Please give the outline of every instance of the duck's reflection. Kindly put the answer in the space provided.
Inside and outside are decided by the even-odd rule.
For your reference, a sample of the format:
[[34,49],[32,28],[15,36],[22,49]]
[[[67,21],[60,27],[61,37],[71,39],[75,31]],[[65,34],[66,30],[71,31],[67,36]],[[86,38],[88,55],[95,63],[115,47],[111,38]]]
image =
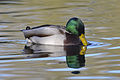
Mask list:
[[[24,48],[24,54],[33,54],[28,57],[32,58],[36,58],[49,57],[55,57],[66,56],[66,62],[69,68],[80,68],[85,66],[85,54],[87,47],[85,46],[63,46],[65,47],[61,46],[56,46],[42,45],[33,45],[29,46],[27,44]],[[73,71],[72,73],[76,74],[80,72],[78,71]]]
[[34,58],[37,57],[39,58],[44,57],[54,57],[65,56],[66,54],[65,55],[66,51],[65,52],[64,47],[60,46],[56,46],[44,45],[43,45],[39,45],[35,44],[33,45],[29,45],[31,46],[25,45],[23,52],[24,51],[23,53],[26,54],[33,54],[28,57]]
[[73,68],[78,68],[86,66],[85,65],[85,57],[86,47],[84,46],[68,46],[66,49],[66,60],[68,67]]

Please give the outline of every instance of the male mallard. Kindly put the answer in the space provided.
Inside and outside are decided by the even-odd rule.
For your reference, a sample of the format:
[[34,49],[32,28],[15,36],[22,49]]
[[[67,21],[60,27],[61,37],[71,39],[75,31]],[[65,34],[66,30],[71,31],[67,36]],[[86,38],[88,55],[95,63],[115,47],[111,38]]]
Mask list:
[[42,44],[53,45],[81,45],[81,44],[86,46],[87,44],[87,42],[85,38],[84,26],[83,22],[78,18],[74,17],[72,18],[67,22],[66,27],[58,25],[44,25],[36,27],[30,28],[31,27],[26,27],[25,31],[23,28],[22,32],[23,32],[25,37],[28,41],[29,42],[30,42],[38,44]]

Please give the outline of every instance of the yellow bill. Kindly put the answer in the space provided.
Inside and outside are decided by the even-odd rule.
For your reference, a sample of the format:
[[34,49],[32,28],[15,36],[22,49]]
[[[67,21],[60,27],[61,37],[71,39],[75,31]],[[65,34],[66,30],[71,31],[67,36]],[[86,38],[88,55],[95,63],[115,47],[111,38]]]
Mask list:
[[86,38],[85,40],[85,35],[83,34],[82,33],[79,37],[84,46],[88,46],[86,45],[88,44]]

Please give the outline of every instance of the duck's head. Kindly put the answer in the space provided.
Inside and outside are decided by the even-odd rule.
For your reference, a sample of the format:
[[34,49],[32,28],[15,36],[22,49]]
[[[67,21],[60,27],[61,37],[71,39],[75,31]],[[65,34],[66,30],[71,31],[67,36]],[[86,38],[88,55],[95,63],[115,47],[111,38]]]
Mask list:
[[85,28],[83,22],[78,18],[74,17],[72,18],[67,22],[66,27],[66,31],[67,31],[72,34],[79,36],[80,40],[81,40],[82,44],[86,46],[87,44],[87,42],[85,38]]

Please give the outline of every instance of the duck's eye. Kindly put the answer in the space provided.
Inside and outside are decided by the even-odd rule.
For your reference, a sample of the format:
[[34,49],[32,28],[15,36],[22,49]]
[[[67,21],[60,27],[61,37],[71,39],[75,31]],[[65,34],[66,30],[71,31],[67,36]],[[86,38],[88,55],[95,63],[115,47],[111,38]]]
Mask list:
[[75,28],[78,29],[78,25],[76,24],[75,23]]
[[77,27],[77,24],[74,24],[75,27]]

